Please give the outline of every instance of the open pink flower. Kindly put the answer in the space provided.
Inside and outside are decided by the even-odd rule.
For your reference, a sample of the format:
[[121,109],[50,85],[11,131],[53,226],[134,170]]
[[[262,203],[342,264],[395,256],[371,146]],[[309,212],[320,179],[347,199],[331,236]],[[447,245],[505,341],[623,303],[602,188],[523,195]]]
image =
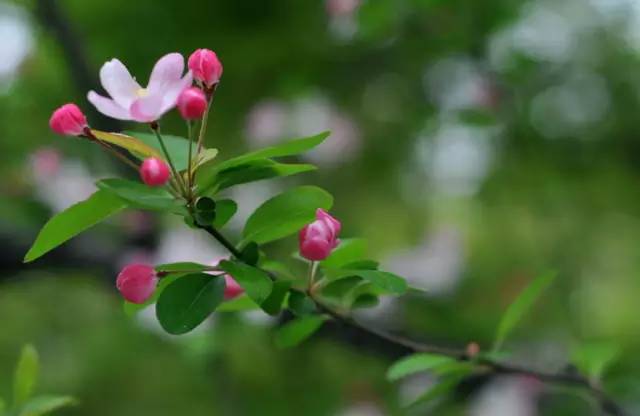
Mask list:
[[178,97],[183,90],[192,84],[192,76],[190,71],[183,77],[184,65],[184,58],[178,53],[171,53],[162,57],[154,66],[147,87],[142,88],[119,59],[113,59],[105,63],[100,70],[100,79],[102,85],[111,98],[104,97],[91,90],[87,96],[88,100],[102,113],[110,117],[122,120],[132,120],[140,122],[151,122],[157,120],[165,113],[175,107]]
[[316,212],[316,220],[302,229],[299,234],[299,247],[301,255],[309,260],[316,261],[323,260],[329,256],[334,248],[339,244],[338,234],[340,233],[341,225],[339,221],[334,218],[324,210],[319,208]]

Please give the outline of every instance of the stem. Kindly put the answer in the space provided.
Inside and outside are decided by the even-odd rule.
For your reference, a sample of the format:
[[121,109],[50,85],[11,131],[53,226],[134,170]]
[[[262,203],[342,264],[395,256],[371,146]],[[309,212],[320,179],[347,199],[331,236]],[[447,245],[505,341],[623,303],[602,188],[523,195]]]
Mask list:
[[165,145],[162,137],[159,130],[159,126],[157,122],[153,122],[149,125],[154,132],[160,144],[162,150],[169,164],[173,174],[181,189],[185,198],[187,197],[186,186],[183,180],[180,176],[175,167],[173,163],[169,153]]
[[[569,385],[582,388],[597,401],[603,413],[615,416],[627,416],[628,414],[621,406],[612,399],[598,386],[582,375],[563,372],[544,372],[517,365],[501,362],[485,357],[473,357],[468,355],[465,349],[446,348],[416,341],[376,328],[370,327],[355,320],[348,315],[337,312],[324,304],[309,291],[310,297],[320,311],[328,315],[337,321],[363,331],[389,343],[403,348],[407,354],[416,353],[427,353],[445,356],[461,362],[473,362],[480,368],[490,373],[500,375],[517,375],[535,378],[541,382],[558,385]],[[201,227],[210,234],[236,257],[239,261],[243,261],[239,251],[217,230],[213,226]],[[310,268],[310,282],[315,272],[313,262]],[[273,280],[277,279],[270,271],[262,270]],[[303,293],[298,289],[290,289]]]
[[201,124],[199,133],[197,149],[197,153],[201,152],[203,145],[204,137],[207,127],[208,118],[215,93],[218,84],[214,84],[213,88],[209,94],[209,99],[207,104],[207,108],[205,113],[203,116]]

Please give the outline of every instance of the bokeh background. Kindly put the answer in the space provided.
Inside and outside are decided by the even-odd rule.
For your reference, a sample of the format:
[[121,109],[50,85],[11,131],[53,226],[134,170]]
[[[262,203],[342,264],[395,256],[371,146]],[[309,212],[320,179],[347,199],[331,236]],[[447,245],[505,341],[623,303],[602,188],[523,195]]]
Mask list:
[[[110,121],[96,114],[85,99],[87,90],[98,87],[98,68],[108,59],[118,56],[143,83],[156,59],[170,50],[187,55],[200,46],[216,50],[225,67],[214,105],[207,145],[219,148],[222,157],[328,129],[333,136],[305,158],[321,167],[318,172],[283,181],[262,182],[231,191],[241,208],[229,231],[236,236],[245,218],[259,203],[293,183],[316,183],[336,195],[335,213],[344,223],[344,236],[366,236],[372,254],[388,268],[429,292],[383,303],[360,317],[388,329],[442,345],[463,346],[472,341],[489,349],[500,315],[517,294],[539,272],[555,268],[560,276],[507,343],[514,360],[545,370],[565,368],[576,348],[587,343],[612,346],[619,354],[604,375],[604,386],[632,411],[640,412],[640,308],[640,11],[639,0],[259,0],[247,1],[220,0],[0,0],[0,395],[7,397],[19,346],[32,341],[43,356],[40,392],[73,394],[81,404],[59,415],[311,415],[362,416],[420,414],[490,416],[573,415],[600,414],[581,396],[518,378],[478,378],[438,405],[406,411],[401,409],[433,381],[427,374],[390,385],[383,376],[397,352],[333,324],[298,348],[282,352],[273,347],[272,328],[280,323],[257,313],[219,315],[190,335],[179,338],[162,335],[149,310],[134,319],[126,318],[113,284],[118,271],[126,262],[191,260],[212,263],[225,254],[213,241],[172,219],[129,211],[77,238],[34,263],[23,266],[21,259],[48,216],[91,194],[95,178],[131,174],[99,149],[76,139],[56,137],[46,126],[51,110],[70,100],[83,106],[95,127],[105,129],[144,128]],[[184,125],[175,113],[164,118],[163,129],[184,135]],[[284,258],[295,250],[295,238],[268,248]]]

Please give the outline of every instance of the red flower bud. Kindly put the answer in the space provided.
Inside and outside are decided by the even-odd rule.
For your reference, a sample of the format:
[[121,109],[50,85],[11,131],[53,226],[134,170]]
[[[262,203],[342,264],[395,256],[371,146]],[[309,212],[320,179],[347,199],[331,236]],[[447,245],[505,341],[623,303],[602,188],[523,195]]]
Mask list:
[[208,87],[211,88],[214,84],[218,83],[223,71],[223,68],[215,52],[208,49],[199,49],[192,53],[188,60],[188,67],[192,72],[194,79],[200,81]]
[[182,117],[187,120],[200,119],[204,114],[207,108],[207,99],[204,93],[201,89],[195,87],[191,87],[184,90],[178,97],[177,104],[178,109]]
[[143,264],[133,264],[125,267],[119,274],[117,278],[116,285],[118,289],[126,300],[133,303],[141,304],[147,301],[151,296],[155,290],[158,280],[157,276],[153,267]]
[[143,182],[149,186],[160,186],[166,184],[170,177],[170,171],[168,165],[162,160],[155,157],[144,159],[139,171]]
[[84,129],[88,126],[86,118],[78,106],[72,103],[68,103],[60,107],[54,111],[49,121],[49,125],[52,130],[60,135],[77,136],[83,134]]
[[229,300],[234,298],[242,294],[245,290],[229,275],[224,275],[226,285],[224,293],[224,299]]
[[334,248],[338,245],[339,241],[337,237],[341,229],[341,223],[321,208],[316,211],[316,220],[302,229],[299,234],[299,244],[300,254],[309,260],[318,261],[326,259],[331,253]]

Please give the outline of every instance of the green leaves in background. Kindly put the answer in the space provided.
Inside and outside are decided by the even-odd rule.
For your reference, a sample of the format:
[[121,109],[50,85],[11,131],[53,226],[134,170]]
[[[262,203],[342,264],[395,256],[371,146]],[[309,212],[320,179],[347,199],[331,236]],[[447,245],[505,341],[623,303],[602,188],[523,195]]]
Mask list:
[[44,396],[39,396],[32,399],[22,407],[18,413],[18,416],[42,416],[65,407],[68,407],[76,404],[76,400],[72,397],[68,396],[57,396],[48,395]]
[[221,269],[230,274],[245,291],[250,298],[256,303],[261,305],[269,296],[272,290],[272,282],[268,275],[261,270],[243,263],[234,261],[224,260],[217,266]]
[[508,308],[504,314],[499,324],[496,337],[494,344],[493,351],[498,351],[509,334],[523,317],[529,310],[544,290],[553,282],[557,275],[556,271],[551,271],[539,275],[535,280],[524,289],[516,299]]
[[390,381],[396,381],[402,378],[419,372],[431,370],[441,365],[456,362],[454,359],[445,356],[426,353],[416,353],[403,358],[394,363],[387,372],[387,379]]
[[32,394],[38,377],[39,367],[39,360],[38,353],[32,345],[29,344],[23,347],[15,372],[13,388],[13,403],[14,407],[23,405],[28,400]]
[[582,373],[587,375],[591,380],[600,380],[606,368],[618,358],[621,352],[620,347],[612,342],[600,341],[602,342],[591,342],[581,345],[575,349],[572,354],[572,362]]
[[105,190],[99,190],[86,200],[78,203],[57,214],[50,219],[41,230],[32,246],[25,256],[24,261],[29,263],[62,244],[83,231],[104,220],[122,209],[126,207],[126,203],[120,198]]
[[328,193],[320,188],[312,186],[301,186],[284,192],[270,199],[257,208],[247,221],[243,233],[243,241],[254,241],[258,244],[262,244],[283,238],[295,233],[314,220],[317,208],[330,209],[333,203],[333,197]]
[[126,202],[128,206],[135,208],[162,211],[182,212],[185,208],[163,187],[151,187],[139,182],[116,178],[104,179],[97,182],[98,188],[122,199]]
[[[180,171],[187,169],[188,165],[188,141],[182,137],[162,134],[162,137],[168,152],[177,170]],[[162,154],[162,150],[157,138],[154,133],[145,133],[130,131],[126,131],[127,134],[137,139],[146,145],[154,149],[158,154]],[[160,158],[164,160],[165,159],[162,155]],[[212,149],[207,149],[210,150],[216,150]]]
[[201,273],[183,276],[170,283],[161,293],[156,306],[156,315],[161,325],[168,333],[177,335],[189,332],[198,326],[211,314],[224,299],[225,282],[223,278]]
[[278,348],[289,348],[297,345],[309,337],[319,329],[327,318],[319,315],[307,315],[289,322],[278,329],[275,335],[275,343]]

